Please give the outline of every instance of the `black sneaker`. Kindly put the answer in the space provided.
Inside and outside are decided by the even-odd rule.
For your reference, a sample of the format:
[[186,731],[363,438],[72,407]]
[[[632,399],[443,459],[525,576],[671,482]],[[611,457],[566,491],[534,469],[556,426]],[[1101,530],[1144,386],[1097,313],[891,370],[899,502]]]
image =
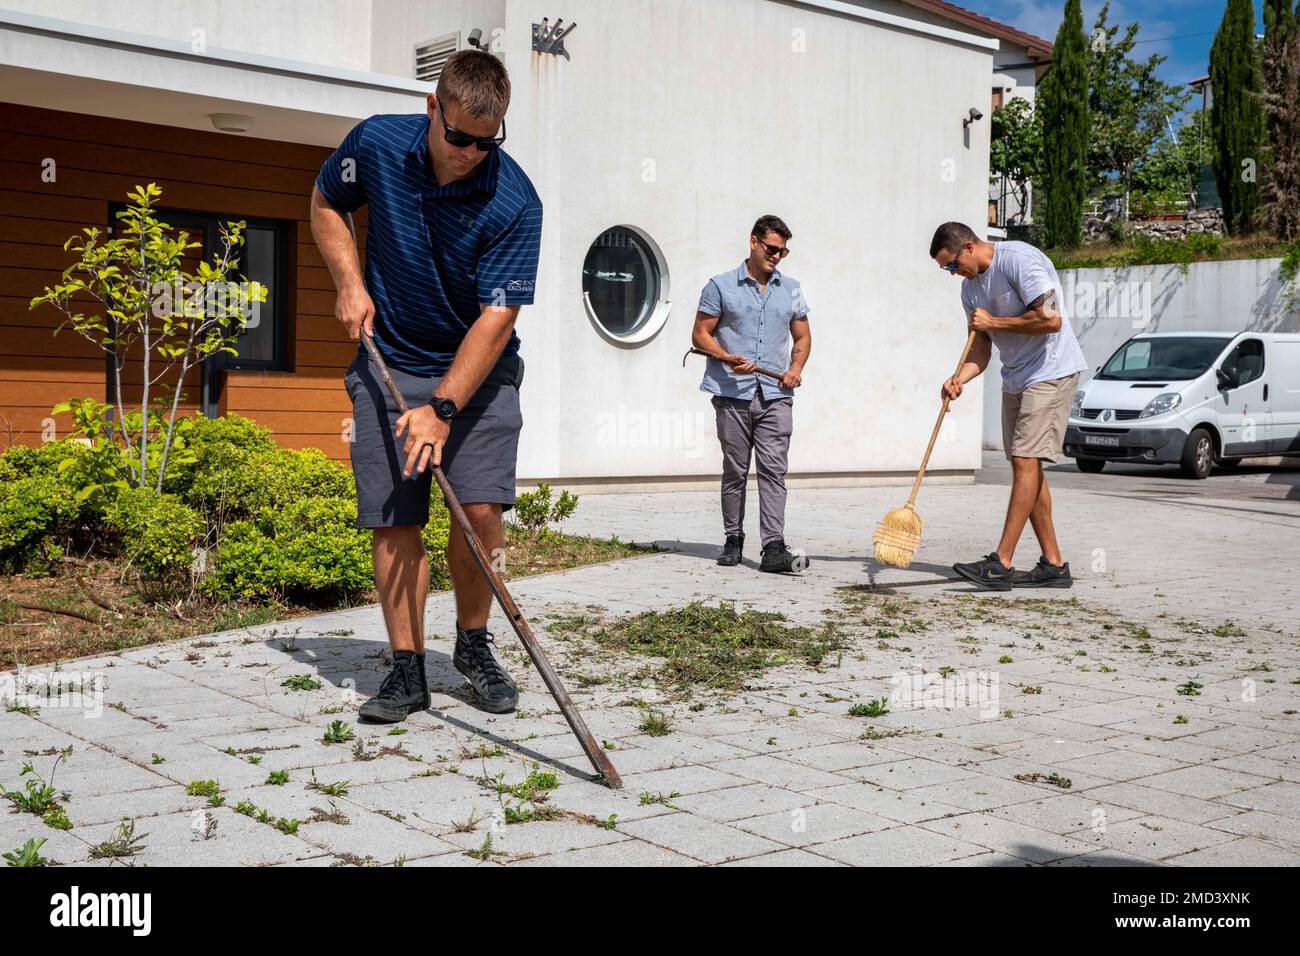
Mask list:
[[717,560],[717,565],[728,566],[734,566],[740,564],[744,538],[744,534],[739,535],[727,535],[724,547]]
[[1014,572],[1012,584],[1016,587],[1037,587],[1070,588],[1073,582],[1068,562],[1058,566],[1050,563],[1044,556],[1040,556],[1039,561],[1032,570]]
[[764,545],[760,565],[760,571],[767,572],[781,572],[802,571],[809,563],[806,557],[797,557],[786,545],[783,539],[777,538]]
[[492,713],[505,713],[515,709],[518,701],[518,693],[516,685],[494,655],[491,646],[494,637],[484,628],[469,632],[464,631],[457,627],[457,637],[453,659],[456,669],[467,678],[479,708]]
[[971,563],[955,563],[952,569],[967,580],[985,589],[1007,591],[1012,589],[1013,570],[1003,564],[995,551],[979,561]]
[[423,673],[423,656],[417,660],[415,653],[407,651],[394,652],[393,668],[381,684],[378,693],[359,707],[359,717],[370,720],[385,723],[399,722],[412,713],[427,709],[431,704],[430,695]]

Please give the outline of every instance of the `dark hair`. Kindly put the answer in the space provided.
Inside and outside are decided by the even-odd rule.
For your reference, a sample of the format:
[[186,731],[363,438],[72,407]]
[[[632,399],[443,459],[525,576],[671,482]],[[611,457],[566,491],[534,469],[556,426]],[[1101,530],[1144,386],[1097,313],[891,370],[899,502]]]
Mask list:
[[979,241],[978,237],[970,227],[960,222],[951,221],[943,224],[935,231],[930,247],[930,257],[935,258],[941,249],[955,254],[959,252],[963,244],[968,241],[972,242]]
[[768,232],[774,232],[788,242],[792,237],[791,231],[782,219],[773,215],[764,215],[757,220],[750,235],[762,241]]
[[463,50],[449,57],[439,77],[436,90],[439,100],[456,104],[476,118],[483,119],[496,119],[504,117],[510,101],[511,87],[505,66],[498,58],[483,50]]

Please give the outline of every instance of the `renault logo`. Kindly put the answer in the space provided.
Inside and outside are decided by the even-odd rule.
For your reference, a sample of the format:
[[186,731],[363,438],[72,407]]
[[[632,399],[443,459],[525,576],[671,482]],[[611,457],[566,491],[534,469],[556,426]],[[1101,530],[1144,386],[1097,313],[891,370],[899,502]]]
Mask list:
[[1115,415],[1115,410],[1107,409],[1102,412],[1100,417],[1102,421],[1108,422],[1114,419]]

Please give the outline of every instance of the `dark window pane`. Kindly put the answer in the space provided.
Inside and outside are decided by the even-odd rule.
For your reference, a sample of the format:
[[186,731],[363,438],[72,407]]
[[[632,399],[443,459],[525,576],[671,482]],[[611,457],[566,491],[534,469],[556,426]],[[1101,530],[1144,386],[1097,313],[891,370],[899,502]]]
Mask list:
[[639,329],[652,315],[659,298],[660,275],[656,255],[634,231],[617,227],[603,232],[590,248],[583,265],[583,289],[598,320],[607,331],[615,335],[627,335]]
[[249,227],[246,231],[240,271],[242,279],[249,282],[259,282],[267,289],[266,302],[250,302],[251,315],[236,345],[239,354],[238,359],[232,359],[232,364],[241,365],[248,363],[269,363],[275,360],[275,324],[277,288],[275,278],[276,232],[270,228]]

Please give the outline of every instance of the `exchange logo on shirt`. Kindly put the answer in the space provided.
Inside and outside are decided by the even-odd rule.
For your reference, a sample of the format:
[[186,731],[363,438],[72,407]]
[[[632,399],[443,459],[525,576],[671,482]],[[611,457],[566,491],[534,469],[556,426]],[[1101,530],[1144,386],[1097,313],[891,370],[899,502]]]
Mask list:
[[509,293],[522,293],[526,294],[534,292],[535,280],[527,279],[516,279],[509,281],[506,285],[506,291]]

